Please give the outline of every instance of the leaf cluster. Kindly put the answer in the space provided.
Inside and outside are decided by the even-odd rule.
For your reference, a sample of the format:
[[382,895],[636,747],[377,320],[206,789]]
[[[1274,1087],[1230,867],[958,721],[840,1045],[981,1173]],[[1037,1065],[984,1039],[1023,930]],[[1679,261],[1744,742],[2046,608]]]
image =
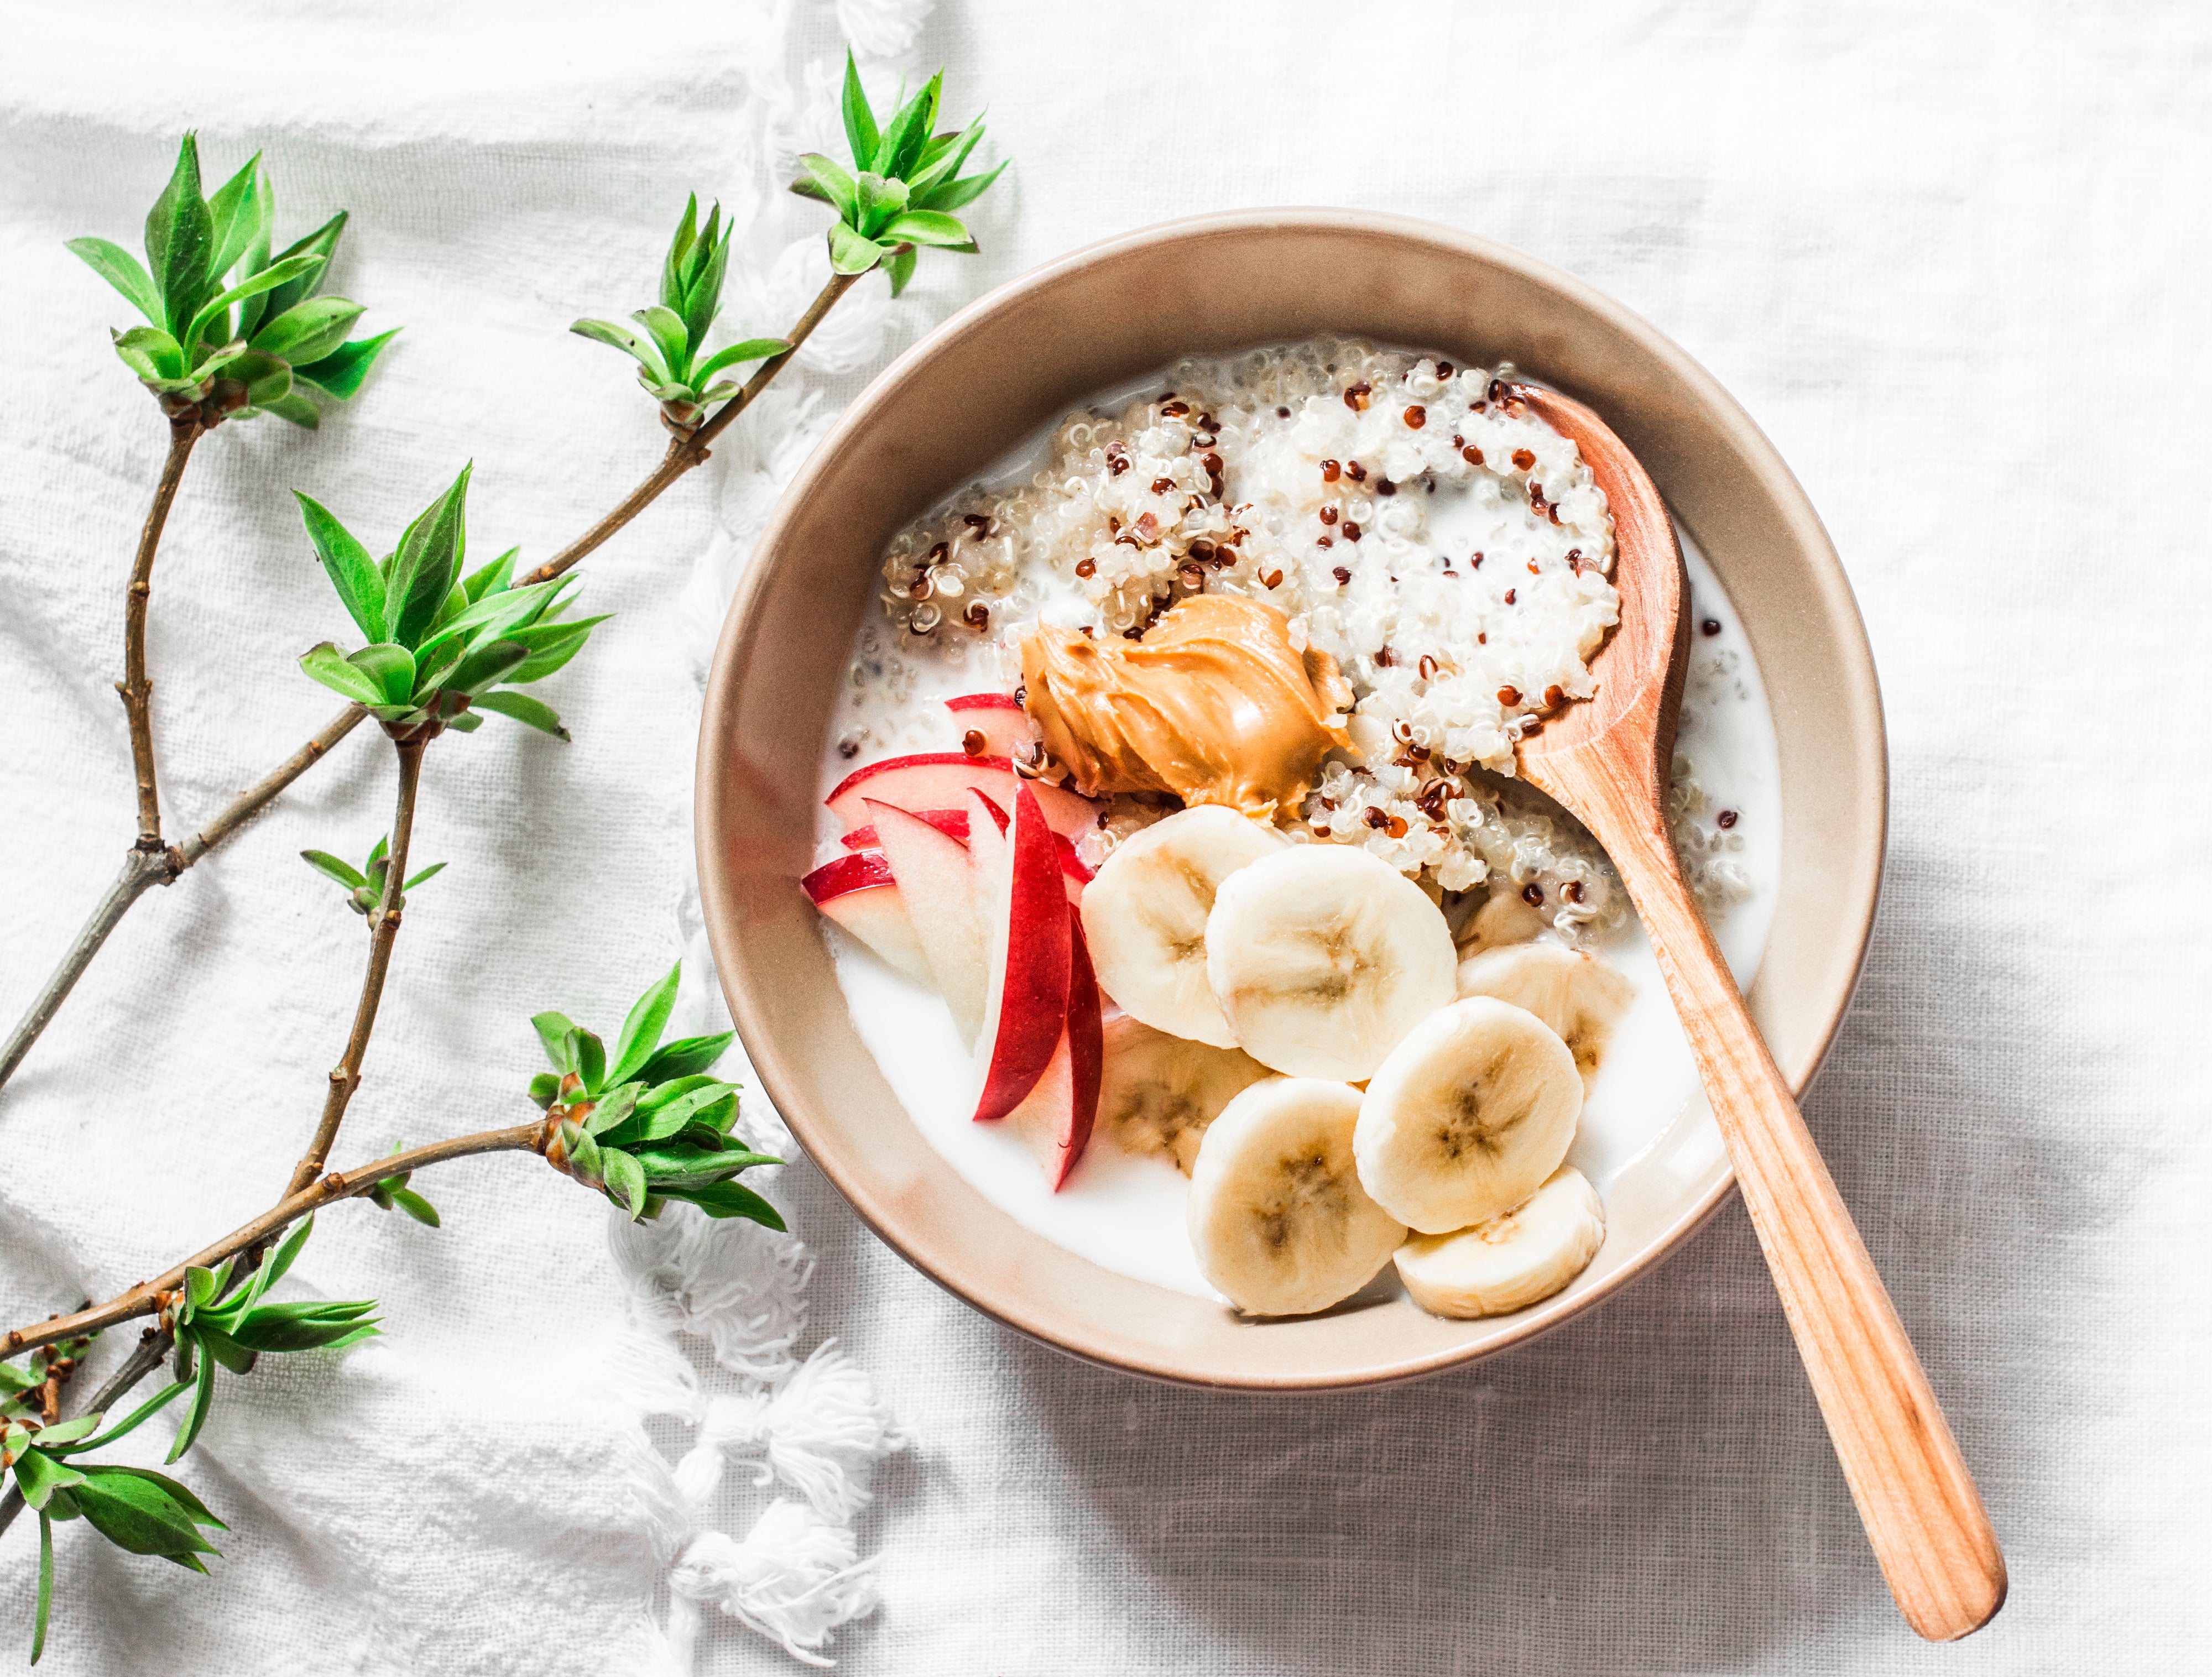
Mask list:
[[140,1467],[86,1462],[76,1459],[124,1437],[189,1388],[181,1381],[164,1389],[112,1429],[100,1431],[104,1416],[96,1413],[39,1430],[15,1421],[0,1429],[0,1459],[40,1523],[40,1559],[31,1662],[43,1655],[50,1614],[54,1576],[52,1524],[81,1517],[110,1541],[133,1553],[155,1555],[196,1571],[206,1571],[201,1555],[218,1554],[201,1528],[228,1529],[187,1487],[166,1474]]
[[58,1375],[65,1380],[92,1341],[91,1335],[70,1341],[37,1347],[21,1363],[0,1362],[0,1423],[20,1419],[39,1419],[42,1413],[42,1390],[50,1377]]
[[[422,1195],[407,1186],[414,1172],[409,1171],[382,1179],[368,1190],[367,1196],[383,1211],[399,1210],[419,1223],[434,1228],[442,1226],[437,1209]],[[395,1143],[392,1151],[396,1154],[402,1151],[402,1144]]]
[[910,280],[921,246],[972,253],[978,248],[968,228],[952,214],[988,191],[1006,166],[1004,161],[984,173],[960,175],[985,131],[980,117],[959,131],[933,134],[942,91],[942,70],[909,100],[901,92],[895,115],[879,128],[849,50],[841,108],[854,166],[849,171],[822,153],[804,154],[791,191],[830,204],[841,217],[828,235],[833,270],[857,276],[883,264],[896,296]]
[[691,1202],[713,1218],[745,1218],[781,1231],[784,1221],[769,1200],[732,1179],[746,1169],[781,1161],[751,1151],[730,1133],[738,1111],[738,1087],[706,1074],[733,1041],[733,1032],[661,1042],[682,970],[680,963],[640,999],[629,1014],[611,1058],[602,1039],[557,1012],[542,1012],[532,1020],[554,1070],[532,1080],[530,1096],[557,1125],[546,1157],[576,1179],[601,1191],[635,1220],[657,1217],[669,1200]]
[[705,341],[720,313],[732,229],[722,223],[717,203],[702,228],[696,217],[696,196],[692,194],[674,235],[662,269],[659,303],[634,312],[631,318],[645,329],[642,334],[607,320],[587,319],[574,322],[571,331],[620,349],[639,362],[639,383],[660,403],[663,421],[672,431],[687,435],[704,420],[708,406],[737,393],[738,385],[715,376],[729,368],[782,354],[792,346],[780,338],[750,338],[706,355]]
[[266,1261],[243,1275],[239,1258],[227,1259],[218,1268],[190,1267],[181,1295],[170,1314],[179,1382],[190,1382],[193,1393],[167,1459],[173,1464],[195,1443],[210,1412],[217,1364],[236,1374],[248,1371],[260,1354],[343,1348],[378,1334],[374,1301],[304,1300],[273,1303],[263,1302],[264,1294],[286,1273],[313,1229],[312,1215],[296,1225]]
[[[366,918],[374,916],[380,906],[389,878],[388,835],[379,838],[362,867],[358,869],[331,853],[317,849],[302,850],[300,856],[313,867],[346,889],[348,907]],[[394,900],[395,911],[404,908],[404,890],[410,890],[443,869],[447,864],[441,862],[428,866],[404,882],[403,893]]]
[[111,240],[86,236],[68,246],[137,308],[149,324],[113,334],[116,352],[176,419],[197,408],[204,425],[269,412],[309,429],[320,422],[313,392],[341,402],[356,394],[397,328],[366,340],[346,339],[364,306],[319,292],[348,218],[344,211],[272,257],[273,192],[258,153],[210,198],[204,197],[195,134],[183,136],[172,178],[149,214],[144,230],[145,265]]
[[568,736],[552,708],[532,696],[510,690],[539,681],[566,665],[605,617],[568,619],[573,575],[519,587],[512,585],[514,549],[465,576],[465,500],[471,469],[465,468],[451,487],[407,527],[393,552],[379,560],[322,505],[296,491],[310,538],[337,593],[369,644],[348,654],[326,641],[300,659],[306,674],[371,711],[396,735],[426,727],[473,731],[489,710],[564,739]]

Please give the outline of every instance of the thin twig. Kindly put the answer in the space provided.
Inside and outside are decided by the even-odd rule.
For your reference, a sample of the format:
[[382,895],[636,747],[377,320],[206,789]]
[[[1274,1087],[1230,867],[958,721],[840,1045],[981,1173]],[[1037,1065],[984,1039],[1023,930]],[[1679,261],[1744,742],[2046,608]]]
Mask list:
[[134,848],[126,854],[122,872],[0,1049],[0,1086],[11,1077],[118,924],[138,898],[154,885],[170,884],[265,807],[367,716],[358,705],[348,707],[269,775],[232,800],[212,821],[181,843],[156,852]]
[[422,755],[428,743],[428,735],[397,742],[398,790],[384,890],[373,924],[370,953],[348,1043],[339,1065],[331,1070],[324,1107],[312,1144],[295,1166],[284,1194],[288,1199],[314,1180],[328,1157],[352,1096],[359,1086],[366,1049],[374,1027],[394,944],[402,922],[402,891],[406,876]]
[[331,1172],[152,1280],[137,1284],[106,1303],[9,1332],[0,1342],[0,1358],[162,1310],[191,1268],[210,1267],[265,1239],[325,1205],[364,1194],[386,1179],[447,1161],[497,1151],[539,1150],[548,1127],[542,1119],[518,1126],[455,1138],[390,1155],[349,1173]]
[[125,634],[125,679],[117,684],[127,714],[138,813],[137,849],[158,855],[161,849],[161,816],[150,714],[150,683],[146,666],[145,640],[153,567],[170,508],[194,445],[204,429],[196,411],[189,417],[172,421],[170,446],[155,493],[143,528],[126,596]]
[[762,362],[744,386],[696,431],[672,440],[659,465],[625,499],[587,532],[542,565],[517,580],[517,586],[533,585],[563,574],[625,526],[671,484],[708,458],[712,443],[766,389],[859,276],[834,275],[786,337],[791,348]]

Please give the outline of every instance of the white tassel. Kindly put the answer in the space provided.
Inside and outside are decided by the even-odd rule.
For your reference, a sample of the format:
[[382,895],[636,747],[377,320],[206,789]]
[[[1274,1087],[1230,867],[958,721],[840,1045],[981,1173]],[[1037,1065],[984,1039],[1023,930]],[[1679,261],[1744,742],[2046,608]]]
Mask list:
[[709,1340],[718,1363],[737,1373],[767,1382],[791,1371],[795,1361],[793,1348],[805,1323],[805,1289],[814,1260],[798,1239],[742,1219],[710,1219],[687,1206],[672,1205],[657,1221],[634,1224],[616,1212],[609,1243],[618,1269],[630,1284],[633,1309],[641,1321],[667,1334],[680,1330]]
[[718,1605],[723,1612],[780,1644],[793,1657],[811,1665],[826,1668],[834,1662],[818,1652],[835,1628],[873,1610],[880,1601],[873,1559],[860,1562],[851,1530],[825,1520],[805,1504],[779,1498],[769,1504],[742,1543],[719,1531],[704,1531],[695,1540],[670,1575],[675,1597]]
[[848,1522],[871,1500],[874,1464],[906,1443],[870,1378],[831,1340],[825,1340],[797,1371],[769,1393],[711,1401],[700,1437],[732,1454],[757,1460],[757,1485],[779,1480],[800,1492],[824,1518]]

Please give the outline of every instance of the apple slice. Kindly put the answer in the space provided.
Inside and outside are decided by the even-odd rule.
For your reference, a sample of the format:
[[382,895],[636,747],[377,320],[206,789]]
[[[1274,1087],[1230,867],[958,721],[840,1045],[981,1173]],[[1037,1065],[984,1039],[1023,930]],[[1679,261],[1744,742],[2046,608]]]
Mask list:
[[974,890],[967,846],[902,808],[871,801],[866,806],[882,840],[884,855],[933,977],[964,1036],[972,1043],[984,1022],[988,965],[984,925]]
[[945,701],[957,728],[961,731],[963,751],[973,740],[975,749],[969,755],[1012,758],[1018,751],[1026,751],[1040,737],[1023,707],[1009,696],[988,692],[960,696]]
[[1100,994],[1077,914],[1070,912],[1071,953],[1066,1015],[1054,1055],[1031,1091],[1007,1119],[1032,1146],[1053,1192],[1060,1191],[1082,1157],[1095,1124],[1103,1079],[1103,1017]]
[[964,793],[972,787],[984,791],[1003,810],[1012,806],[1017,783],[1032,787],[1052,829],[1074,838],[1097,823],[1100,806],[1093,800],[1047,782],[1019,780],[1010,761],[1002,757],[971,757],[955,752],[916,754],[886,759],[854,771],[823,800],[849,830],[869,822],[866,805],[872,799],[909,811],[960,808]]
[[[1093,870],[1083,862],[1074,843],[1066,835],[1056,832],[1053,835],[1071,902],[1079,901],[1082,888],[1093,876]],[[969,812],[963,809],[910,811],[943,832],[965,842],[969,837]],[[842,835],[839,842],[849,851],[862,852],[880,848],[880,842],[872,824],[854,829]],[[1009,819],[995,804],[985,799],[1001,832]]]
[[934,978],[888,862],[879,850],[836,859],[805,876],[800,882],[818,909],[868,947],[894,969],[921,984],[934,987]]
[[[979,1094],[974,1116],[979,1122],[1002,1119],[1029,1094],[1051,1060],[1066,1023],[1071,947],[1070,919],[1060,871],[1042,804],[1029,784],[1016,787],[1011,825],[1004,835],[987,834],[981,810],[970,813],[971,853],[979,878],[988,966],[981,1027],[976,1037]],[[927,823],[910,817],[914,825],[934,834]],[[882,808],[872,805],[883,831]]]

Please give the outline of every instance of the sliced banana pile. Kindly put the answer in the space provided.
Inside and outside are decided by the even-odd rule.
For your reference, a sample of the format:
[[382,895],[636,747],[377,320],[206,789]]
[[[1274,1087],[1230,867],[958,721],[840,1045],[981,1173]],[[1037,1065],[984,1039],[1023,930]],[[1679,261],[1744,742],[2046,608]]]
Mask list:
[[1585,953],[1528,939],[1541,929],[1498,912],[1481,923],[1465,961],[1432,895],[1367,852],[1351,845],[1301,843],[1225,807],[1199,805],[1157,822],[1115,849],[1084,891],[1080,912],[1102,987],[1121,1011],[1106,1021],[1100,1128],[1129,1151],[1170,1158],[1190,1177],[1187,1224],[1201,1272],[1239,1309],[1256,1315],[1304,1315],[1340,1303],[1367,1285],[1395,1255],[1400,1279],[1416,1303],[1439,1315],[1469,1317],[1519,1310],[1560,1290],[1588,1266],[1604,1240],[1603,1208],[1588,1180],[1565,1164],[1589,1084],[1634,989],[1616,970]]

